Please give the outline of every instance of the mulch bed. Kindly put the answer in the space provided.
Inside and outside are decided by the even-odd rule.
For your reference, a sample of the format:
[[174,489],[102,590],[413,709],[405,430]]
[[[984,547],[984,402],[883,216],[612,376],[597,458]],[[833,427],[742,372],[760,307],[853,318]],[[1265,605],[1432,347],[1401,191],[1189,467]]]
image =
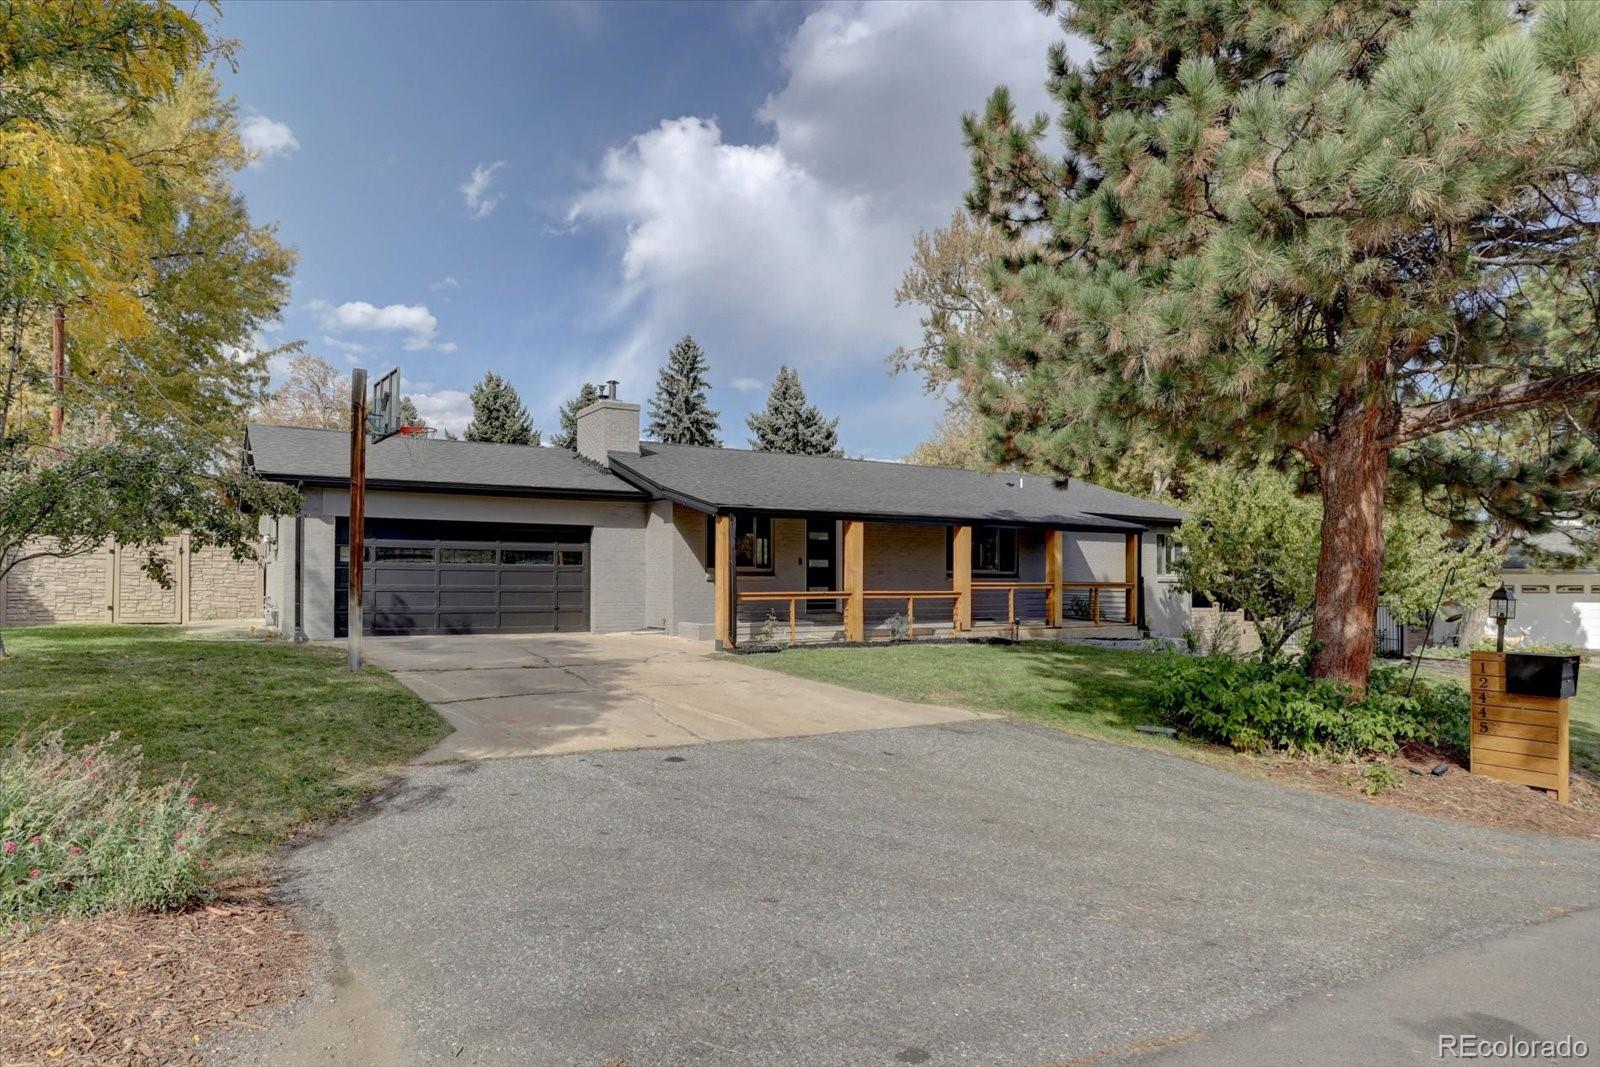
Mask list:
[[[1414,745],[1405,747],[1399,755],[1381,760],[1393,769],[1396,784],[1371,797],[1364,794],[1362,772],[1368,764],[1336,763],[1303,758],[1269,757],[1240,760],[1251,772],[1279,783],[1500,829],[1600,840],[1600,783],[1576,771],[1571,777],[1570,804],[1561,805],[1543,791],[1470,773],[1451,755],[1428,746]],[[1447,764],[1447,772],[1437,777],[1430,772],[1441,763]]]
[[209,1036],[237,1022],[245,1011],[300,995],[308,944],[290,912],[256,890],[233,891],[210,905],[164,914],[137,914],[54,921],[33,934],[0,939],[0,1065],[139,1065],[201,1064],[201,1045]]

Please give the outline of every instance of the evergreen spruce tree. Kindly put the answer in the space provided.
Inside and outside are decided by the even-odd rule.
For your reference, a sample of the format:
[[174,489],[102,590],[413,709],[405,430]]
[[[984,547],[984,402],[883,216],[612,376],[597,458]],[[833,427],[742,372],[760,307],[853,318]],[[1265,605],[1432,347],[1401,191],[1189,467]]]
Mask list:
[[470,396],[473,408],[473,417],[466,430],[465,440],[522,445],[539,445],[541,433],[533,427],[533,423],[516,390],[508,381],[491,371],[486,373],[483,379],[474,386]]
[[423,425],[423,421],[410,395],[402,395],[398,407],[399,425],[407,426]]
[[[1020,244],[990,271],[1008,311],[993,338],[952,347],[962,375],[983,384],[975,403],[1002,458],[1075,475],[1110,444],[1155,439],[1186,455],[1243,463],[1303,461],[1321,499],[1311,672],[1364,690],[1373,655],[1386,500],[1455,478],[1495,477],[1496,464],[1467,465],[1437,444],[1525,413],[1591,427],[1600,380],[1600,303],[1594,296],[1600,129],[1600,3],[1277,3],[1270,0],[1080,0],[1053,6],[1064,30],[1090,46],[1084,63],[1053,47],[1048,82],[1060,119],[1019,120],[1004,89],[964,122],[975,174],[967,205]],[[1556,482],[1572,473],[1564,455],[1534,480]],[[1572,345],[1546,346],[1548,322],[1564,323]],[[1065,141],[1061,155],[1049,153],[1051,128]]]
[[573,451],[577,449],[577,414],[600,398],[600,390],[594,383],[585,382],[574,397],[562,405],[559,411],[559,431],[553,440],[554,446]]
[[666,443],[718,447],[721,443],[717,430],[717,412],[709,408],[707,397],[707,363],[704,353],[690,336],[686,336],[670,350],[667,362],[659,374],[655,393],[650,403],[650,420],[647,432],[655,440]]
[[817,407],[808,403],[797,372],[784,365],[779,368],[764,409],[748,416],[747,423],[752,433],[750,444],[755,450],[808,455],[839,455],[837,429],[838,419],[827,420]]

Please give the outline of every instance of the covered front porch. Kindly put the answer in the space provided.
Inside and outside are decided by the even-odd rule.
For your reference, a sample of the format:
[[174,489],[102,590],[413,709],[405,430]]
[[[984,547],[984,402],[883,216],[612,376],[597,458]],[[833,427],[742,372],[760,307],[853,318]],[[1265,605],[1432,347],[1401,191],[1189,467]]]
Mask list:
[[1129,523],[1098,519],[1082,527],[865,520],[853,517],[727,512],[708,517],[708,554],[714,585],[716,643],[727,650],[749,643],[797,644],[975,636],[1043,637],[1081,636],[1134,637],[1141,635],[1141,528]]

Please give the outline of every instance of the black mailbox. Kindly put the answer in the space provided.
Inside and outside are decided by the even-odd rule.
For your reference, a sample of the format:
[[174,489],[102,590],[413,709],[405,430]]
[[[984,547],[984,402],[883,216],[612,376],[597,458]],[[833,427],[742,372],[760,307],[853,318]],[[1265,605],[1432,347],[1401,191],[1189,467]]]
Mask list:
[[1561,698],[1569,698],[1575,695],[1580,657],[1573,655],[1559,655],[1507,653],[1505,657],[1506,691],[1511,694]]

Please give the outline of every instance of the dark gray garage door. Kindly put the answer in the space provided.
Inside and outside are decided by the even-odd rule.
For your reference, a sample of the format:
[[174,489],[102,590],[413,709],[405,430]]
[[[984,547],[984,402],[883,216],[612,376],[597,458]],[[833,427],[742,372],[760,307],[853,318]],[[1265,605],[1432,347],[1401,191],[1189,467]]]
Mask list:
[[[465,524],[449,523],[433,532],[420,524],[401,530],[369,529],[364,579],[363,630],[373,635],[580,631],[589,630],[588,530],[490,527],[483,534],[511,534],[498,537],[461,537]],[[339,634],[347,632],[348,546],[341,543],[336,595],[336,626]],[[401,533],[406,536],[372,537],[372,533]],[[431,532],[451,535],[435,537],[417,536]]]

